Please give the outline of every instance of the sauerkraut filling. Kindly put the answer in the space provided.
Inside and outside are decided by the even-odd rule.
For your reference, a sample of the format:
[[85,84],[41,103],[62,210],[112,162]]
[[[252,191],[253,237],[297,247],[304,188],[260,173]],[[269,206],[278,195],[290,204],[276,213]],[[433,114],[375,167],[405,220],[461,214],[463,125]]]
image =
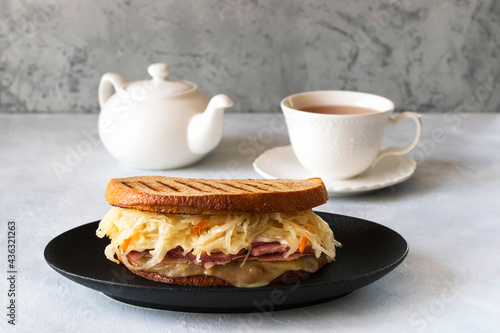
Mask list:
[[[297,252],[306,238],[308,246],[312,247],[314,255],[318,259],[324,252],[330,261],[335,258],[335,248],[342,245],[334,239],[333,233],[328,224],[311,210],[294,212],[259,214],[195,215],[184,215],[164,214],[114,207],[102,218],[96,233],[98,237],[108,236],[112,242],[105,248],[105,254],[108,259],[119,264],[118,257],[130,268],[143,271],[160,263],[168,251],[181,247],[184,255],[191,253],[199,259],[201,255],[205,255],[218,252],[234,255],[243,250],[250,250],[252,243],[261,242],[278,242],[288,247],[285,258]],[[127,254],[131,251],[149,251],[150,257],[140,265],[132,266],[127,259]],[[200,224],[204,226],[201,230],[197,228]]]

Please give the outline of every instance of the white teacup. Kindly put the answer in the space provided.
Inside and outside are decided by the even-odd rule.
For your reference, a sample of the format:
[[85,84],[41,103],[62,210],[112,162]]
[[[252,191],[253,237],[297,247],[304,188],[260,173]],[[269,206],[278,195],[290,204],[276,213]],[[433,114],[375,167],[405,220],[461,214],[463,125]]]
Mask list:
[[[417,144],[421,134],[421,120],[419,114],[412,112],[403,112],[394,118],[390,117],[394,109],[394,103],[386,98],[372,94],[348,91],[315,91],[300,93],[286,97],[281,102],[281,107],[284,114],[293,151],[301,164],[314,175],[322,178],[335,180],[352,178],[373,167],[385,156],[405,154],[412,150]],[[404,118],[410,118],[416,122],[416,133],[414,139],[409,145],[400,148],[392,147],[381,149],[381,145],[386,125],[394,125]],[[315,112],[315,110],[321,112],[336,112],[336,114]]]

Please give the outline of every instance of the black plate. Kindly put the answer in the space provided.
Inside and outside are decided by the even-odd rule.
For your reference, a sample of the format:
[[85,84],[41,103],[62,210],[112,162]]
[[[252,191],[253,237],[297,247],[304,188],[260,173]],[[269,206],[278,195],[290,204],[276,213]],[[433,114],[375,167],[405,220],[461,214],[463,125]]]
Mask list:
[[215,287],[192,287],[169,285],[148,280],[132,274],[122,264],[118,265],[106,259],[103,250],[110,240],[98,238],[95,233],[99,222],[89,223],[68,231],[58,236],[48,243],[44,253],[47,263],[60,274],[78,283],[101,292],[116,300],[135,305],[154,308],[181,311],[226,313],[281,310],[321,303],[338,298],[375,281],[388,273],[403,261],[408,252],[407,242],[395,231],[376,223],[352,217],[317,212],[331,227],[336,237],[344,246],[337,250],[336,260],[310,276],[301,279],[296,278],[284,283],[273,284],[257,288]]

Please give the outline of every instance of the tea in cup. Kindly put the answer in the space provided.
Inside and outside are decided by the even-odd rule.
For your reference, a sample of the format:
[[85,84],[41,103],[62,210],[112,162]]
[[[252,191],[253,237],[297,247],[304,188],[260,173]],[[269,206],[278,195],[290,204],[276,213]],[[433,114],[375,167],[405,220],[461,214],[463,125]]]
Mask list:
[[[281,107],[284,114],[292,147],[299,162],[315,176],[327,179],[336,180],[352,178],[373,167],[385,156],[405,154],[412,150],[417,144],[421,134],[421,120],[419,114],[412,112],[403,112],[393,118],[394,103],[386,98],[372,94],[349,91],[314,91],[300,93],[286,97],[281,102]],[[395,147],[381,148],[384,130],[387,125],[394,125],[404,118],[412,119],[416,125],[416,132],[414,138],[410,144],[404,147]]]

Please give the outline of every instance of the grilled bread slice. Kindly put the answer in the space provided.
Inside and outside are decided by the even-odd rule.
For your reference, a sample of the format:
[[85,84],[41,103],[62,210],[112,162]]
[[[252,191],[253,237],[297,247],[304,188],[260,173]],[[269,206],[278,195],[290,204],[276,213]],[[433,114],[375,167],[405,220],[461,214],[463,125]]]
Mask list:
[[105,194],[106,200],[112,205],[120,207],[169,214],[229,214],[238,212],[245,213],[264,213],[298,211],[306,210],[325,203],[329,199],[325,186],[320,178],[314,178],[302,180],[276,179],[271,180],[255,179],[191,179],[156,176],[138,176],[140,177],[118,178],[112,179],[108,184]]

